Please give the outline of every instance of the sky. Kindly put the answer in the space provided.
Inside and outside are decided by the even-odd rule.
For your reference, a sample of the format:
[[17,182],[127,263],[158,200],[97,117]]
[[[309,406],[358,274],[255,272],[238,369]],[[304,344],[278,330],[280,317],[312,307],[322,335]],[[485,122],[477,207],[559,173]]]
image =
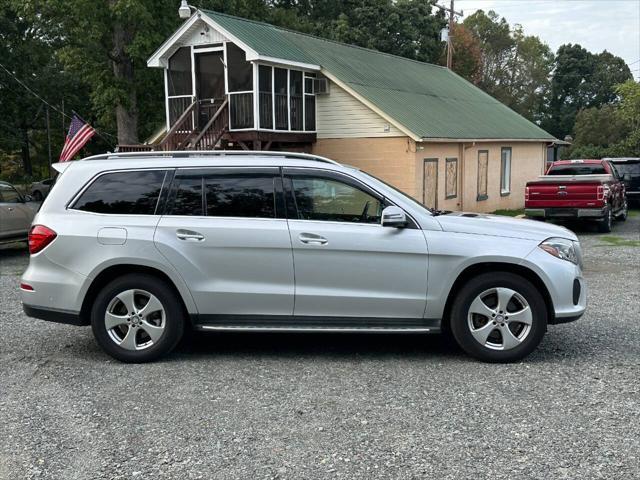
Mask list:
[[[640,0],[455,0],[455,11],[462,10],[466,18],[480,8],[485,11],[493,10],[506,20],[510,25],[521,24],[526,35],[537,35],[555,51],[559,46],[566,43],[578,43],[590,51],[596,53],[606,50],[625,59],[635,79],[640,80]],[[439,0],[439,4],[449,6],[449,0]]]

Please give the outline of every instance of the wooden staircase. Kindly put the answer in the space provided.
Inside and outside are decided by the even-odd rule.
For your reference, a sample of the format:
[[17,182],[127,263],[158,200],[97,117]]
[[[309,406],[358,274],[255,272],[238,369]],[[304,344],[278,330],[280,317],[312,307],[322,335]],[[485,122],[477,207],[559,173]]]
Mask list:
[[228,98],[225,98],[201,130],[197,128],[197,121],[202,107],[200,101],[196,100],[186,109],[162,139],[157,144],[129,145],[118,145],[118,152],[198,150],[214,150],[220,148],[219,142],[229,129],[228,121],[229,119]]

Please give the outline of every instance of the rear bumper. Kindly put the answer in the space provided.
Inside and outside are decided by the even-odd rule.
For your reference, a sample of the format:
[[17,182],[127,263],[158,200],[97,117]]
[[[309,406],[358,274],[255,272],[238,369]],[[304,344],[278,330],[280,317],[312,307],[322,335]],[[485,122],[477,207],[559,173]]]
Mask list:
[[81,326],[85,326],[89,324],[83,320],[78,312],[49,308],[38,307],[29,305],[23,304],[23,309],[25,314],[30,317],[44,320],[52,322]]
[[586,219],[601,219],[605,217],[606,209],[604,208],[525,208],[525,215],[529,217],[540,218],[577,219],[575,218]]

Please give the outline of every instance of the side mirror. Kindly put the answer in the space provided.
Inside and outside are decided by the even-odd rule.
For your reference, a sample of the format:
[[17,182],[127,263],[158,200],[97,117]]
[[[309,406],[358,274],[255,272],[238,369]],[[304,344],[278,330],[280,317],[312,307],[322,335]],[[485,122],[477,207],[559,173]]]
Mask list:
[[631,174],[627,174],[629,173],[623,175],[622,180],[625,182],[630,182],[631,180]]
[[387,206],[382,212],[382,216],[381,225],[384,227],[388,227],[401,228],[406,227],[408,221],[405,212],[400,208],[396,206]]
[[33,197],[30,195],[26,195],[23,197],[24,203],[25,203],[33,201]]

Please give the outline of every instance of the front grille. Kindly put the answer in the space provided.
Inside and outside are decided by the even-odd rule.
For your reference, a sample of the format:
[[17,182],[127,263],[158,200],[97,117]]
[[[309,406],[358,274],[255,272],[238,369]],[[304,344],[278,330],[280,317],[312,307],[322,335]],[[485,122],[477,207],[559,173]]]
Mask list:
[[573,286],[573,304],[576,305],[579,303],[580,296],[581,292],[581,287],[580,283],[578,279],[574,279]]

